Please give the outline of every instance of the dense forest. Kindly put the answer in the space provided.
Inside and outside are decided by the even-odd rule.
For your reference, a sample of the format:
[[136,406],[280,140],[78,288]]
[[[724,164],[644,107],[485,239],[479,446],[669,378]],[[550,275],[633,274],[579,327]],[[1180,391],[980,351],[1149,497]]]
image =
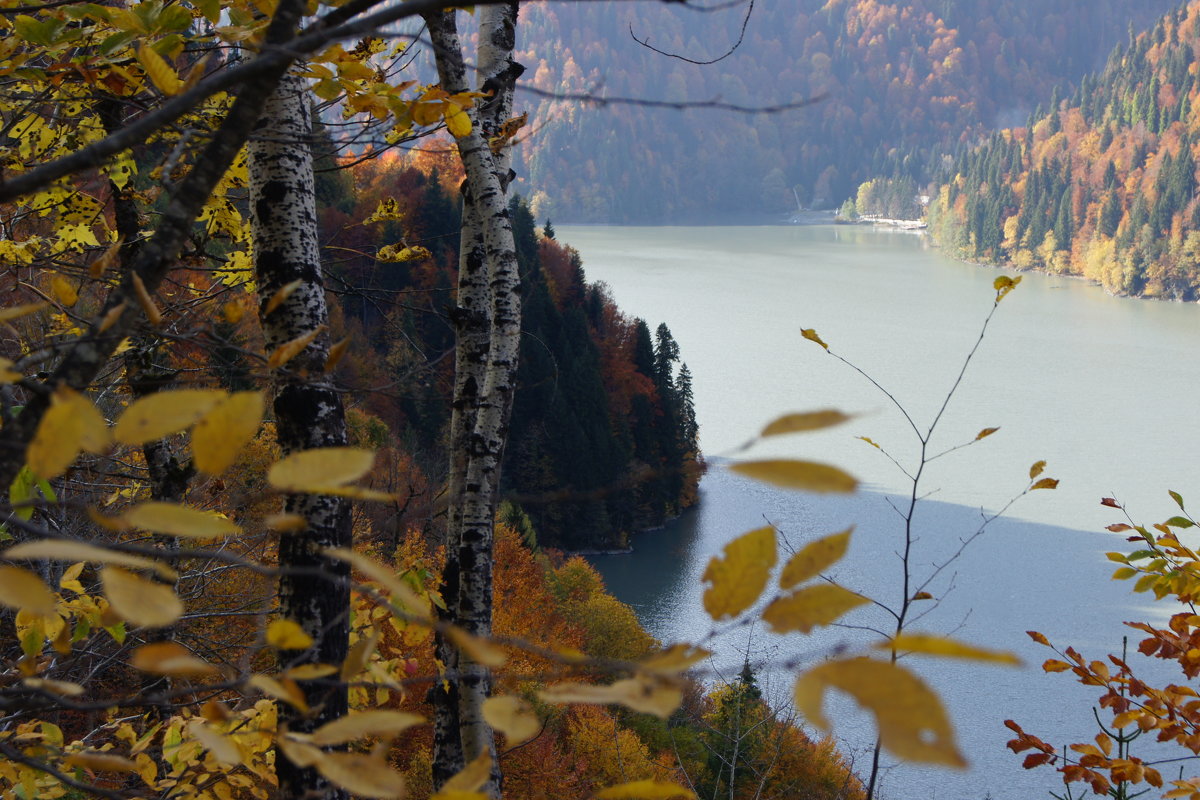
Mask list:
[[994,132],[981,147],[963,149],[940,187],[928,214],[938,240],[966,258],[1084,276],[1117,293],[1195,300],[1200,284],[1196,263],[1200,250],[1200,203],[1196,195],[1197,118],[1194,110],[1200,94],[1200,4],[1191,1],[1159,20],[1152,29],[1115,48],[1102,72],[1085,77],[1074,92],[1061,99],[1058,93],[1023,126]]
[[[524,294],[518,391],[512,415],[513,444],[505,453],[503,493],[519,504],[533,521],[542,545],[572,549],[605,550],[626,548],[630,532],[658,526],[695,502],[701,468],[690,374],[669,328],[622,315],[604,286],[587,282],[580,254],[554,238],[553,224],[538,228],[524,200],[514,197],[510,205]],[[360,409],[385,424],[392,447],[414,466],[420,486],[444,472],[453,362],[443,356],[453,347],[454,331],[449,314],[458,256],[453,235],[461,224],[453,197],[463,176],[445,152],[432,152],[406,162],[392,155],[363,163],[350,170],[324,172],[318,186],[322,229],[328,232],[329,273],[340,288],[345,325],[354,343],[338,370],[347,386],[388,386],[397,370],[417,377],[405,386],[368,393]],[[407,262],[381,261],[373,243],[381,240],[424,249],[429,257]],[[369,217],[384,202],[411,211],[367,227],[353,222]],[[427,497],[410,508],[411,515],[429,506]]]
[[[899,174],[927,181],[933,155],[974,140],[992,126],[1019,123],[1049,98],[1050,88],[1101,67],[1107,50],[1175,5],[1173,0],[1050,0],[1043,2],[805,0],[788,4],[758,4],[750,16],[741,45],[727,58],[709,66],[667,57],[637,43],[635,36],[660,50],[698,61],[716,58],[737,42],[744,6],[709,14],[658,5],[535,4],[524,9],[520,59],[529,69],[524,79],[541,94],[518,93],[537,125],[518,149],[521,178],[536,214],[562,220],[624,222],[743,221],[804,207],[835,208],[867,178]],[[822,96],[816,105],[774,115],[738,115],[697,109],[681,113],[630,105],[593,106],[554,99],[555,93],[674,101],[718,100],[748,106],[784,104]]]

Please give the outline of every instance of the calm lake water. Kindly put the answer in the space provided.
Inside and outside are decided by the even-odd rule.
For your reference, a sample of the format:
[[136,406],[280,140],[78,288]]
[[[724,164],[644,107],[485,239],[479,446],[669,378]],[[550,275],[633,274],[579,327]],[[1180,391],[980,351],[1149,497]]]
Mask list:
[[[992,304],[995,270],[948,260],[915,235],[836,226],[689,228],[559,227],[559,238],[581,250],[589,279],[605,281],[626,313],[669,325],[692,372],[703,449],[716,464],[702,484],[702,504],[666,529],[637,536],[634,554],[595,558],[610,587],[663,642],[700,639],[712,632],[700,602],[703,566],[729,540],[769,519],[794,546],[856,524],[850,555],[834,572],[843,583],[883,601],[897,599],[902,530],[892,505],[911,488],[903,474],[876,450],[854,437],[869,436],[907,465],[917,456],[913,432],[888,400],[855,372],[800,336],[800,328],[815,328],[830,347],[884,385],[922,428],[937,414]],[[1056,745],[1092,738],[1094,692],[1037,667],[1050,653],[1023,634],[1032,628],[1095,659],[1120,650],[1125,620],[1165,617],[1175,609],[1155,606],[1109,577],[1113,566],[1103,554],[1126,544],[1102,528],[1123,518],[1099,500],[1114,495],[1147,525],[1178,513],[1166,492],[1174,488],[1200,507],[1200,437],[1195,400],[1200,383],[1200,306],[1108,297],[1097,287],[1062,277],[1029,275],[1001,305],[933,440],[932,453],[969,441],[984,427],[1000,427],[994,436],[932,462],[922,483],[923,502],[917,512],[916,573],[925,576],[1026,485],[1029,465],[1044,458],[1061,488],[1024,496],[970,545],[930,589],[941,600],[916,627],[1019,653],[1028,665],[1020,670],[912,658],[908,663],[942,693],[972,767],[965,772],[895,765],[883,778],[882,795],[895,800],[1039,799],[1063,788],[1053,771],[1020,769],[1020,758],[1005,749],[1007,717]],[[806,457],[838,464],[864,481],[864,491],[845,499],[779,491],[735,477],[719,466],[768,421],[785,412],[833,407],[860,415],[851,423],[825,433],[784,437],[751,449],[749,455]],[[714,669],[735,674],[747,650],[755,660],[816,662],[838,647],[864,648],[871,634],[851,629],[824,629],[815,635],[780,637],[740,627],[717,636]],[[843,698],[832,705],[837,737],[865,769],[874,732],[868,720]],[[785,702],[793,673],[779,667],[763,675],[768,692]],[[883,624],[866,609],[845,618],[858,625]],[[1148,665],[1146,675],[1166,678],[1161,665]],[[1185,774],[1200,774],[1200,764],[1188,763]]]

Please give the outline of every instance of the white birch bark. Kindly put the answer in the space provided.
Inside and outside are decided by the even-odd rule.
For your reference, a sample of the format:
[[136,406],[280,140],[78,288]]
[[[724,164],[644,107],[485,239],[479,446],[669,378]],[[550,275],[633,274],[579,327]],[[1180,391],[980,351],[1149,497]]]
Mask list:
[[[287,341],[327,327],[328,315],[319,255],[311,145],[311,121],[306,81],[289,73],[265,105],[249,147],[250,197],[253,246],[261,322],[268,353]],[[285,501],[285,510],[305,516],[308,528],[304,533],[282,536],[279,541],[279,613],[299,623],[317,643],[308,655],[311,661],[338,664],[346,658],[349,632],[349,586],[346,566],[320,556],[323,548],[351,546],[350,504],[344,498],[291,494]],[[329,352],[329,335],[324,332],[281,370],[273,390],[277,437],[284,455],[306,449],[346,445],[347,437],[342,400],[323,368]],[[346,688],[310,682],[302,684],[310,706],[321,710],[307,719],[280,703],[279,716],[293,730],[308,731],[347,712]],[[276,751],[276,767],[281,797],[346,798],[346,793],[331,786],[312,769],[297,767]],[[266,305],[281,288],[296,281],[301,284],[268,315]],[[300,653],[284,652],[280,660],[294,666]]]
[[[472,112],[472,130],[457,142],[465,173],[463,254],[466,270],[460,272],[459,323],[456,364],[464,364],[468,372],[457,375],[451,461],[447,599],[451,621],[479,637],[491,635],[494,520],[500,476],[500,464],[506,442],[515,383],[520,331],[519,275],[506,194],[509,170],[506,158],[493,153],[488,141],[511,112],[512,86],[521,69],[512,60],[517,4],[512,3],[481,10],[478,89],[494,93]],[[495,752],[494,738],[480,711],[490,689],[488,670],[460,653],[456,657],[453,683],[457,696],[442,697],[435,728],[435,785],[439,785],[458,766],[485,751]],[[462,52],[453,12],[427,17],[442,87],[451,94],[468,90]],[[499,796],[500,772],[494,761],[492,779],[486,789],[490,796]],[[478,296],[480,269],[486,285],[486,296]]]

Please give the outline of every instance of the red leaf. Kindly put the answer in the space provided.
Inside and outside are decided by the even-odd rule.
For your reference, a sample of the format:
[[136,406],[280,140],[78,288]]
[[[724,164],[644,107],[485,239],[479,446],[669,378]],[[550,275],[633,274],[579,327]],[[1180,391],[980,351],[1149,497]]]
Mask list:
[[1116,508],[1121,508],[1120,504],[1113,498],[1102,498],[1101,505]]
[[1031,753],[1023,760],[1023,768],[1030,769],[1053,761],[1053,756],[1043,753]]

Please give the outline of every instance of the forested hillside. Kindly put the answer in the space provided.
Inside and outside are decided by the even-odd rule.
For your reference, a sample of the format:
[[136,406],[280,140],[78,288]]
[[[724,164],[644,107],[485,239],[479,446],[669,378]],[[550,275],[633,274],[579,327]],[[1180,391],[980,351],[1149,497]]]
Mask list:
[[[625,548],[630,532],[657,526],[694,502],[701,469],[689,371],[680,359],[680,347],[664,324],[652,332],[647,322],[622,315],[603,285],[588,284],[579,254],[536,227],[524,201],[514,200],[510,209],[524,284],[524,306],[518,388],[512,419],[512,445],[506,450],[503,492],[529,513],[542,545],[575,549]],[[460,179],[446,154],[427,154],[415,162],[383,157],[357,166],[349,173],[328,172],[320,185],[322,229],[329,232],[330,274],[340,286],[345,328],[354,344],[338,369],[345,386],[378,388],[366,396],[359,410],[377,420],[379,432],[412,466],[413,474],[397,475],[388,491],[405,491],[405,481],[433,486],[446,468],[445,431],[449,418],[453,361],[445,356],[454,342],[451,296],[458,262],[455,234],[460,224],[453,197]],[[403,256],[374,252],[378,241],[401,242],[410,252]],[[355,223],[379,213],[381,207],[407,210],[372,224]],[[426,508],[431,498],[415,498],[410,511]],[[411,375],[416,379],[397,384],[396,374]]]
[[533,128],[517,151],[536,215],[566,221],[639,222],[737,220],[796,209],[796,195],[804,206],[835,207],[867,178],[901,172],[925,179],[931,152],[974,140],[986,127],[1020,122],[1049,97],[1050,88],[1101,67],[1109,48],[1175,5],[1169,0],[1047,0],[1043,2],[802,0],[756,4],[740,48],[716,65],[703,66],[663,56],[635,42],[630,32],[659,49],[702,61],[720,56],[737,40],[744,6],[708,14],[661,4],[544,3],[523,8],[518,60],[528,67],[523,81],[546,93],[579,93],[674,101],[715,99],[754,107],[826,96],[818,105],[777,115],[751,116],[695,110],[682,113],[625,105],[589,107],[528,93],[518,95],[518,105],[530,108]]
[[1200,3],[1191,2],[1168,14],[1150,30],[1113,52],[1104,71],[1082,81],[1077,91],[1032,118],[1028,126],[995,132],[983,146],[966,151],[956,160],[929,213],[940,242],[968,258],[1086,276],[1116,293],[1194,299],[1200,289],[1200,203],[1196,196],[1196,156],[1200,123],[1194,111],[1200,94]]

